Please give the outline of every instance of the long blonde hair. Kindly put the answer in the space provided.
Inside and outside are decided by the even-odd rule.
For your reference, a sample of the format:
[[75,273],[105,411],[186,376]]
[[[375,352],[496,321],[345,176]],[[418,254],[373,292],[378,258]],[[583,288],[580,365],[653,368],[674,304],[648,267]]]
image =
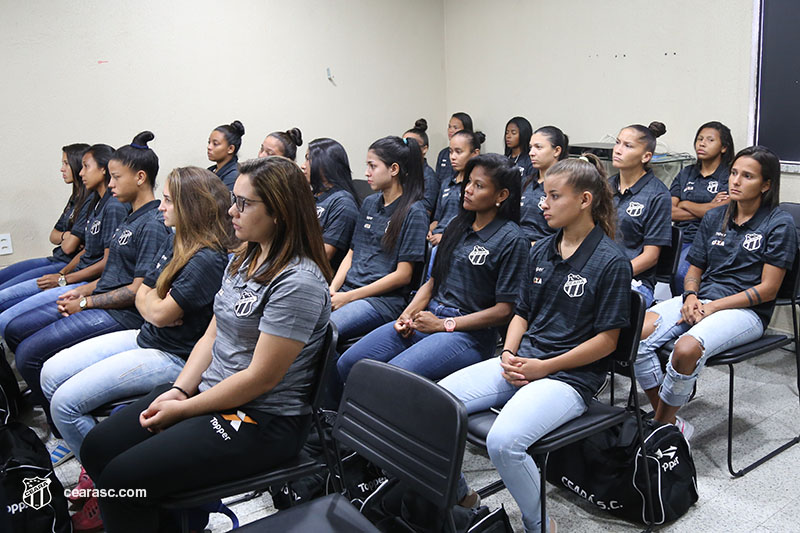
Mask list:
[[156,290],[160,298],[165,298],[175,277],[194,255],[203,248],[211,248],[222,252],[237,245],[229,213],[230,193],[218,176],[207,170],[197,167],[181,167],[173,170],[167,177],[167,184],[174,206],[175,234],[172,258],[161,273],[156,283]]

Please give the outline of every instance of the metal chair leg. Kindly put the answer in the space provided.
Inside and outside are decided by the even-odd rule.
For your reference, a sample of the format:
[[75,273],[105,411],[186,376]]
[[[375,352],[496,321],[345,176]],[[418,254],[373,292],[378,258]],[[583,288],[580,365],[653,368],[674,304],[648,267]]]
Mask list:
[[738,471],[734,469],[732,461],[733,427],[734,384],[735,380],[733,364],[728,364],[729,370],[729,393],[728,412],[727,461],[729,471],[733,477],[739,477],[743,476],[752,470],[794,445],[800,442],[800,435],[797,436],[748,465]]

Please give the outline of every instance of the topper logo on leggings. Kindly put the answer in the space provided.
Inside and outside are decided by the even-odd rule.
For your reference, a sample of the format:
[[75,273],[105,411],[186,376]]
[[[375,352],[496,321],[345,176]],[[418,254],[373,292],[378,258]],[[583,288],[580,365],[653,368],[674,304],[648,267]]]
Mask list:
[[231,440],[229,436],[225,430],[218,421],[216,417],[212,417],[210,421],[213,430],[223,438],[223,440]]

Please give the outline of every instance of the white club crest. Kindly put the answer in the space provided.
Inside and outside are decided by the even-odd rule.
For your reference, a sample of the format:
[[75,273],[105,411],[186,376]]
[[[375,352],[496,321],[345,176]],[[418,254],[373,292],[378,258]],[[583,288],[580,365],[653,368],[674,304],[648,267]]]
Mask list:
[[101,221],[99,220],[95,220],[92,224],[89,231],[93,235],[97,235],[100,231],[101,225]]
[[489,250],[479,245],[475,245],[473,249],[468,256],[469,260],[473,265],[477,266],[484,265],[487,258],[489,254]]
[[542,212],[543,210],[543,205],[546,199],[546,196],[540,196],[540,198],[537,204],[537,206]]
[[584,293],[584,287],[587,282],[587,279],[577,274],[570,273],[568,276],[563,288],[565,292],[569,297],[574,298],[582,296]]
[[132,232],[129,230],[124,230],[120,236],[118,240],[119,245],[123,246],[128,244],[130,237],[132,236]]
[[718,190],[718,185],[719,185],[718,181],[714,180],[709,182],[707,186],[707,191],[712,194],[717,194]]
[[43,478],[37,476],[32,478],[25,478],[22,480],[24,486],[22,500],[24,503],[35,510],[38,510],[49,504],[52,500],[52,498],[49,487],[51,483],[51,479]]
[[757,233],[749,233],[745,235],[744,240],[742,244],[743,248],[751,252],[757,250],[761,247],[763,236]]
[[644,205],[638,202],[631,201],[626,209],[626,213],[631,217],[638,217],[642,215],[644,207]]
[[241,317],[248,316],[252,311],[255,303],[258,299],[257,295],[248,289],[244,289],[240,295],[239,299],[234,306],[234,311],[237,317]]
[[320,218],[324,212],[325,210],[325,208],[321,206],[317,206],[316,209],[317,217]]

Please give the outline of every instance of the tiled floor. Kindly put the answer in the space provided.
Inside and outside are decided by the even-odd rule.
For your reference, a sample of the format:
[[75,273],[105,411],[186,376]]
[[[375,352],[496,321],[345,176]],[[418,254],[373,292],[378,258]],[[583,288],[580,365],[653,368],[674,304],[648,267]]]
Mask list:
[[[701,375],[696,397],[681,413],[696,426],[692,446],[698,477],[699,500],[687,514],[674,523],[663,526],[657,530],[670,533],[697,532],[740,532],[777,533],[800,532],[800,467],[800,444],[739,479],[732,479],[726,468],[726,430],[728,373],[726,368],[708,368]],[[800,433],[800,411],[793,358],[786,351],[777,351],[737,366],[734,466]],[[639,532],[641,527],[616,519],[587,503],[568,490],[548,486],[549,512],[558,522],[560,532]],[[480,487],[498,478],[483,451],[468,445],[463,468],[472,486]],[[247,523],[273,512],[268,495],[232,506],[242,523]],[[492,508],[504,503],[516,530],[522,531],[519,509],[506,491],[502,491],[483,502]],[[80,466],[72,459],[56,470],[65,486],[74,486]],[[231,522],[223,515],[213,515],[209,528],[214,532],[229,531]],[[43,418],[40,412],[30,423],[43,428]],[[618,391],[628,386],[626,378],[617,378]]]

